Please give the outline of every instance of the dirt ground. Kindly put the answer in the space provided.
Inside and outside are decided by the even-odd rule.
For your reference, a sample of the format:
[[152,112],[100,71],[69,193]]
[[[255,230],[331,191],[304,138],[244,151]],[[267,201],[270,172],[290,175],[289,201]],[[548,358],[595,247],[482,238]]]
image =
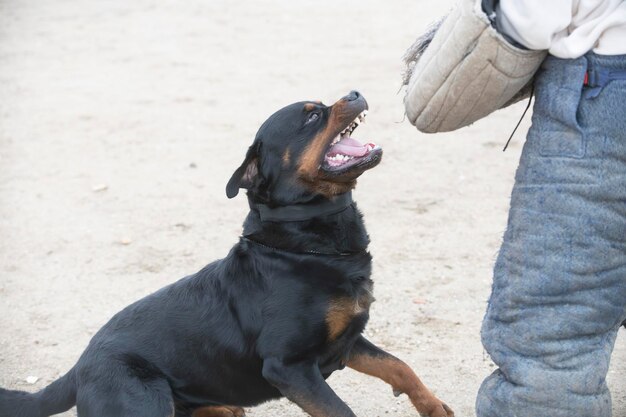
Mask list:
[[[223,190],[262,121],[282,105],[305,99],[320,99],[329,103],[356,88],[370,101],[368,121],[356,137],[377,142],[386,150],[382,165],[362,176],[355,194],[371,234],[376,301],[366,336],[409,362],[426,383],[461,416],[473,416],[474,399],[481,380],[495,368],[480,345],[479,328],[490,289],[492,267],[505,225],[512,180],[529,120],[528,116],[506,154],[501,148],[523,110],[523,104],[499,112],[469,128],[451,134],[423,135],[403,120],[402,93],[398,94],[402,53],[427,24],[445,12],[452,2],[403,0],[384,2],[369,0],[320,1],[136,0],[87,1],[83,0],[0,0],[0,386],[34,391],[46,385],[72,367],[94,332],[123,306],[225,255],[237,239],[248,206],[243,196],[228,201]],[[384,383],[348,370],[332,375],[330,383],[359,416],[417,416],[405,396],[396,399]],[[626,331],[622,331],[617,341],[609,376],[616,417],[626,417]],[[249,416],[300,416],[304,413],[286,401],[276,401],[248,411]],[[74,408],[62,416],[75,416]]]

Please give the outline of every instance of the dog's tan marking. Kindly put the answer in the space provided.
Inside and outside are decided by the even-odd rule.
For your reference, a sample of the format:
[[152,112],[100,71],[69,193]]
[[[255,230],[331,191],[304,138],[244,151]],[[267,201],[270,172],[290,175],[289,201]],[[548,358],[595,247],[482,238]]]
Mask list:
[[312,103],[306,103],[304,106],[304,110],[307,111],[311,111],[317,108],[316,104]]
[[374,299],[372,295],[371,286],[364,288],[365,292],[360,296],[356,298],[345,297],[337,298],[331,301],[326,316],[326,322],[328,330],[328,341],[335,341],[346,329],[350,323],[356,316],[365,312],[369,311],[370,306]]
[[282,159],[284,166],[288,166],[290,164],[291,160],[291,153],[289,148],[287,148],[283,155]]
[[304,179],[308,181],[314,181],[317,175],[323,152],[324,152],[329,145],[332,139],[339,132],[333,133],[338,129],[330,121],[327,126],[313,138],[301,156],[298,171],[299,175]]
[[316,178],[321,161],[324,152],[331,142],[339,133],[357,115],[350,115],[346,110],[346,100],[342,99],[332,105],[328,122],[324,129],[313,138],[299,159],[299,165],[298,172],[301,178],[312,183]]
[[314,191],[328,198],[341,194],[345,193],[355,188],[356,184],[356,180],[345,182],[336,182],[320,180],[319,179],[314,182],[307,183],[308,186]]
[[245,413],[243,408],[239,407],[225,406],[211,406],[199,408],[193,411],[192,417],[245,417]]
[[450,417],[454,416],[454,412],[433,395],[407,364],[391,355],[379,356],[373,356],[365,354],[356,354],[350,356],[347,366],[365,374],[379,378],[392,386],[394,393],[406,393],[419,413],[431,417]]
[[347,298],[340,298],[331,302],[326,315],[326,322],[328,329],[328,340],[333,341],[346,329],[357,313],[356,312],[354,300]]

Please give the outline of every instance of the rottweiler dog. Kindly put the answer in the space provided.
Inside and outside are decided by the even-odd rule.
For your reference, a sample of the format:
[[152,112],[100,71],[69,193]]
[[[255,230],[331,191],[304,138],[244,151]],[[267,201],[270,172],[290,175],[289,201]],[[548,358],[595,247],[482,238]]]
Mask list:
[[37,393],[0,390],[0,417],[43,417],[62,412],[76,404],[79,417],[243,417],[243,408],[285,396],[313,417],[342,417],[355,415],[324,380],[333,372],[346,366],[390,383],[395,395],[406,394],[420,414],[435,417],[451,417],[454,413],[422,384],[413,371],[403,362],[372,344],[361,335],[369,316],[369,306],[373,302],[369,242],[362,217],[350,195],[359,175],[380,163],[383,149],[371,143],[364,144],[350,136],[368,112],[367,101],[355,90],[329,107],[315,101],[297,102],[276,112],[262,125],[241,166],[236,169],[225,190],[229,198],[236,196],[241,188],[246,189],[250,210],[244,222],[242,237],[226,257],[138,301],[118,313],[96,333],[74,367],[68,373]]

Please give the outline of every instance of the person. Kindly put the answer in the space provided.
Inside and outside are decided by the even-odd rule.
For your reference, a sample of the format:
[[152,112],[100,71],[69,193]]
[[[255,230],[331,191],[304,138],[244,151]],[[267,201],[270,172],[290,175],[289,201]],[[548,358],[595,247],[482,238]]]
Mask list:
[[548,55],[534,75],[535,102],[532,121],[516,173],[507,226],[494,269],[492,290],[481,331],[482,343],[498,368],[481,384],[476,401],[477,417],[609,417],[612,413],[611,396],[605,380],[618,329],[626,318],[626,0],[502,0],[494,6],[495,28],[511,42],[529,50],[547,50]]
[[492,292],[480,334],[485,348],[499,368],[483,382],[478,394],[476,408],[478,417],[537,416],[566,417],[610,417],[612,412],[610,393],[605,380],[613,347],[620,324],[626,319],[626,1],[552,0],[501,0],[496,12],[501,18],[499,27],[520,44],[530,49],[548,50],[549,54],[535,78],[536,99],[532,122],[517,170],[505,236],[495,265]]

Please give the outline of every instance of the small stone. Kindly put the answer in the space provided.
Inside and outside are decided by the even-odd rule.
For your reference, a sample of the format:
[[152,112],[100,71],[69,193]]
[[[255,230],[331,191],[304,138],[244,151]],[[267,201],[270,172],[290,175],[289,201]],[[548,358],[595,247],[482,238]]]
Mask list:
[[180,229],[184,231],[186,231],[190,229],[191,227],[190,225],[183,223],[177,223],[176,222],[175,227]]
[[100,192],[105,191],[108,189],[108,185],[104,184],[100,184],[92,187],[92,191],[95,192]]
[[119,243],[126,246],[126,245],[130,245],[132,242],[132,240],[128,237],[122,237],[124,238],[120,239]]
[[35,376],[29,376],[26,378],[26,382],[29,384],[35,384],[39,379],[39,377]]

